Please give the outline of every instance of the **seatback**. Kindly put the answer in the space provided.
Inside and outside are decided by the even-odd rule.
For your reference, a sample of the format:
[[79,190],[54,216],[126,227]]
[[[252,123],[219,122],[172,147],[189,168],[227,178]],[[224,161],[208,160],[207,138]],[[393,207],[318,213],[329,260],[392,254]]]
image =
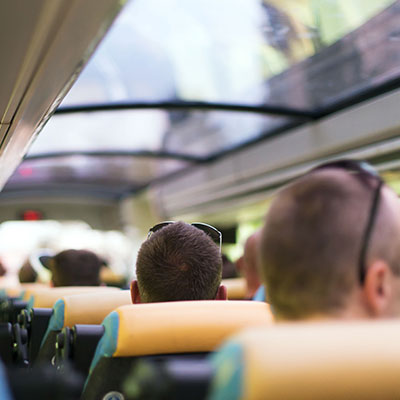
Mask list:
[[11,323],[0,323],[0,357],[4,364],[9,365],[13,363],[14,359],[14,351],[13,347],[14,339],[13,331]]
[[27,299],[24,298],[24,294],[28,291],[48,287],[48,286],[38,283],[27,283],[25,284],[21,284],[7,285],[3,286],[0,290],[0,322],[5,322],[15,323],[18,315],[22,309],[24,309],[27,305]]
[[97,399],[112,391],[123,391],[122,384],[126,376],[137,360],[144,356],[160,357],[164,359],[166,354],[175,357],[179,355],[186,357],[190,354],[195,358],[204,358],[205,354],[214,350],[225,338],[243,328],[249,326],[270,324],[272,320],[268,305],[263,303],[244,301],[187,301],[179,302],[140,304],[120,307],[109,315],[104,321],[105,333],[100,341],[95,354],[83,395],[83,399]]
[[27,291],[30,296],[28,303],[28,308],[52,308],[56,302],[58,300],[64,296],[75,294],[81,294],[95,292],[99,292],[116,291],[121,290],[115,287],[95,286],[66,286],[68,287],[44,288],[40,288],[33,290]]
[[213,366],[207,356],[202,357],[191,355],[185,358],[181,355],[178,356],[165,356],[163,360],[160,355],[156,360],[151,356],[139,358],[125,380],[123,387],[124,393],[128,399],[142,399],[163,400],[167,399],[182,400],[205,400],[208,393],[210,384],[213,374]]
[[[38,356],[38,361],[50,361],[55,355],[56,336],[66,327],[71,328],[77,324],[83,324],[90,325],[101,324],[103,320],[108,314],[119,306],[131,304],[131,296],[129,290],[121,290],[117,289],[104,291],[99,288],[99,290],[89,293],[67,295],[58,300],[53,307],[53,312],[46,332],[43,338],[40,350]],[[73,337],[70,336],[64,340],[69,340]],[[73,350],[70,345],[71,355]]]
[[231,278],[229,279],[223,279],[221,283],[223,285],[227,288],[228,299],[231,300],[241,300],[245,299],[247,289],[246,286],[246,280],[243,278]]
[[0,297],[21,297],[25,291],[36,288],[43,288],[50,287],[47,285],[42,283],[38,283],[34,282],[36,283],[14,283],[0,284]]
[[241,399],[252,400],[268,398],[289,400],[314,399],[387,399],[400,398],[399,372],[400,368],[400,321],[371,322],[366,322],[277,324],[269,329],[258,328],[246,330],[230,340],[215,355],[216,372],[209,399],[213,400],[226,399],[237,400]]
[[5,368],[5,367],[1,361],[0,362],[0,399],[5,400],[12,400],[13,397],[12,397],[7,375]]
[[96,293],[102,293],[112,291],[120,291],[116,288],[102,287],[96,287],[92,286],[86,287],[71,287],[41,288],[29,289],[28,294],[30,297],[26,310],[22,310],[21,314],[19,315],[17,324],[14,324],[15,348],[17,355],[17,359],[24,364],[31,362],[36,358],[38,352],[44,335],[47,329],[48,323],[52,314],[52,308],[57,300],[68,294]]

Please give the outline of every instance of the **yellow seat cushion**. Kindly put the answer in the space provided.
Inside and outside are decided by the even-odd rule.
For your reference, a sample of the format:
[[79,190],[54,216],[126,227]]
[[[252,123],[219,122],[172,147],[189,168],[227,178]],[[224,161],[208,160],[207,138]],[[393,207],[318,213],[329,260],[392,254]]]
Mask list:
[[57,300],[67,295],[89,293],[93,292],[93,293],[97,292],[98,293],[110,291],[119,291],[120,289],[112,287],[92,286],[75,286],[73,287],[64,287],[50,288],[36,289],[32,292],[30,290],[31,297],[29,301],[29,306],[37,308],[52,308]]
[[65,296],[61,299],[64,304],[64,322],[63,327],[71,327],[77,324],[101,324],[104,318],[115,309],[123,305],[131,305],[131,295],[129,290],[114,290],[112,291],[104,291],[92,293],[77,294]]
[[[268,329],[256,328],[245,331],[229,341],[217,355],[217,372],[210,400],[224,398],[224,393],[238,393],[230,399],[256,400],[265,398],[290,400],[313,399],[400,399],[399,373],[400,369],[400,320],[383,321],[276,324]],[[229,392],[229,387],[236,389]]]
[[228,299],[231,300],[243,300],[245,297],[247,288],[245,279],[243,278],[233,278],[229,279],[223,279],[221,283],[223,285],[227,288]]
[[212,351],[228,336],[248,326],[268,325],[273,321],[268,305],[263,303],[246,301],[187,301],[185,302],[169,302],[163,303],[141,304],[120,307],[115,311],[118,315],[119,322],[117,344],[113,357],[124,357],[157,354],[197,352],[205,352]]

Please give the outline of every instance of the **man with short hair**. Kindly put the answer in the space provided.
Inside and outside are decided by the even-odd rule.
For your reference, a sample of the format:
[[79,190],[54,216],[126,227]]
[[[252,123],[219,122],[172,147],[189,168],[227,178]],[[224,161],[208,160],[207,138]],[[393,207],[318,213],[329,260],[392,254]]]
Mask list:
[[[400,316],[400,203],[396,195],[367,164],[351,160],[342,160],[320,166],[293,182],[278,193],[271,205],[261,234],[259,247],[261,272],[266,288],[267,298],[278,321],[300,320],[384,318]],[[243,349],[232,339],[221,348],[213,359],[215,371],[210,400],[237,398],[243,383]]]
[[278,319],[304,319],[324,317],[347,318],[391,317],[400,315],[400,204],[396,194],[381,181],[380,177],[369,170],[370,165],[349,160],[342,161],[320,166],[283,189],[276,197],[271,206],[261,235],[260,250],[261,270],[266,286],[267,296]]
[[143,243],[139,251],[136,264],[137,279],[131,282],[132,303],[142,303],[189,300],[207,300],[214,299],[225,300],[227,296],[225,287],[221,285],[222,264],[220,248],[207,233],[195,226],[183,222],[167,223],[159,229],[151,233],[150,237]]
[[102,261],[96,254],[88,250],[81,250],[69,249],[61,252],[52,257],[49,262],[49,268],[52,273],[52,282],[54,287],[67,286],[100,286],[100,270],[102,266]]

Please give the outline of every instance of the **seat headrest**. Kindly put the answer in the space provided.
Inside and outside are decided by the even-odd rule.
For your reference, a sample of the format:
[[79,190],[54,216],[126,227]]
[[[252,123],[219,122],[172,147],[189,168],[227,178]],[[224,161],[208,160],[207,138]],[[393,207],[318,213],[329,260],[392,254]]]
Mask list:
[[13,283],[7,282],[3,283],[0,285],[0,289],[5,296],[12,297],[19,297],[24,294],[23,293],[32,288],[40,288],[47,287],[46,285],[39,283],[19,283],[11,282]]
[[113,287],[91,286],[75,286],[73,287],[63,287],[51,288],[35,289],[31,294],[29,301],[28,307],[30,308],[34,307],[39,308],[52,308],[57,300],[67,295],[77,294],[92,293],[99,293],[111,291],[120,291],[120,289]]
[[58,300],[53,307],[54,311],[49,323],[50,330],[61,330],[65,327],[72,327],[76,324],[101,324],[104,319],[110,312],[123,305],[128,305],[132,304],[130,290],[110,290],[91,293],[75,294],[65,296]]
[[50,286],[46,284],[40,283],[21,283],[20,285],[19,296],[21,296],[22,300],[27,301],[28,301],[30,297],[35,291],[35,290],[48,289],[50,288]]
[[196,352],[208,352],[216,348],[226,337],[247,326],[265,325],[273,321],[267,304],[245,301],[186,301],[184,302],[169,302],[163,303],[141,304],[120,307],[115,311],[118,316],[118,335],[114,357],[122,357],[159,354]]
[[104,319],[110,312],[123,305],[131,305],[132,303],[130,290],[112,290],[114,291],[89,293],[65,296],[61,299],[64,303],[64,327],[71,327],[76,324],[101,324]]
[[42,340],[43,345],[52,331],[56,332],[61,331],[64,327],[68,327],[72,328],[75,324],[85,324],[89,325],[96,324],[101,324],[104,318],[116,308],[123,305],[131,304],[131,296],[129,290],[105,290],[88,293],[67,295],[56,301],[54,306],[52,315],[49,322],[48,327]]
[[216,354],[215,361],[217,369],[210,399],[224,398],[253,400],[262,398],[307,399],[314,398],[391,399],[400,397],[400,388],[398,376],[400,368],[400,320],[379,322],[309,323],[278,324],[267,329],[257,328],[244,331],[232,339]]
[[246,294],[247,287],[246,284],[246,280],[243,278],[233,278],[229,279],[223,279],[221,283],[223,285],[227,288],[228,299],[231,300],[241,300],[245,298]]
[[7,297],[20,297],[24,290],[22,286],[21,286],[15,285],[17,286],[12,286],[6,287],[2,289],[2,294]]
[[23,290],[22,297],[23,300],[25,301],[29,301],[32,296],[37,292],[39,293],[46,290],[50,290],[53,289],[49,286],[41,286],[41,284],[37,285],[31,286],[29,286]]

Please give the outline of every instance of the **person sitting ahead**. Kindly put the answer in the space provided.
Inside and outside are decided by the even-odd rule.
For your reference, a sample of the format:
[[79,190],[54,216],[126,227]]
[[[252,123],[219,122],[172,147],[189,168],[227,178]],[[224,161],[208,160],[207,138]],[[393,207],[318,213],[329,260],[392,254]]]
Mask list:
[[270,208],[261,235],[260,250],[261,270],[266,286],[267,297],[273,307],[277,319],[285,320],[312,319],[324,317],[342,319],[392,317],[400,315],[400,203],[396,194],[388,187],[368,164],[349,160],[343,160],[318,167],[285,188],[277,195]]
[[52,283],[54,287],[67,286],[100,286],[100,272],[103,262],[96,254],[88,250],[81,250],[69,249],[61,252],[50,258],[48,262],[50,270],[52,274]]
[[255,296],[261,285],[261,281],[259,269],[258,251],[260,232],[261,231],[257,231],[250,236],[249,236],[245,243],[243,255],[237,262],[237,266],[246,281],[246,286],[247,286],[245,299],[251,299]]
[[214,228],[205,224],[188,224],[183,222],[167,223],[157,225],[150,230],[148,238],[142,245],[139,251],[136,264],[137,280],[133,280],[131,284],[132,303],[143,303],[190,300],[209,300],[213,299],[226,300],[227,296],[226,288],[221,285],[222,264],[220,248],[213,240],[210,235],[221,234]]
[[18,272],[18,276],[20,283],[32,283],[37,281],[38,275],[30,263],[29,259],[27,259],[23,264],[21,267]]
[[[400,316],[400,202],[395,193],[387,186],[368,164],[350,160],[342,160],[319,166],[286,187],[277,194],[269,210],[261,234],[259,248],[261,273],[266,289],[267,298],[278,321],[309,320],[347,320],[396,317]],[[243,374],[242,351],[233,340],[229,341],[218,351],[213,359],[215,373],[209,400],[236,399]]]

